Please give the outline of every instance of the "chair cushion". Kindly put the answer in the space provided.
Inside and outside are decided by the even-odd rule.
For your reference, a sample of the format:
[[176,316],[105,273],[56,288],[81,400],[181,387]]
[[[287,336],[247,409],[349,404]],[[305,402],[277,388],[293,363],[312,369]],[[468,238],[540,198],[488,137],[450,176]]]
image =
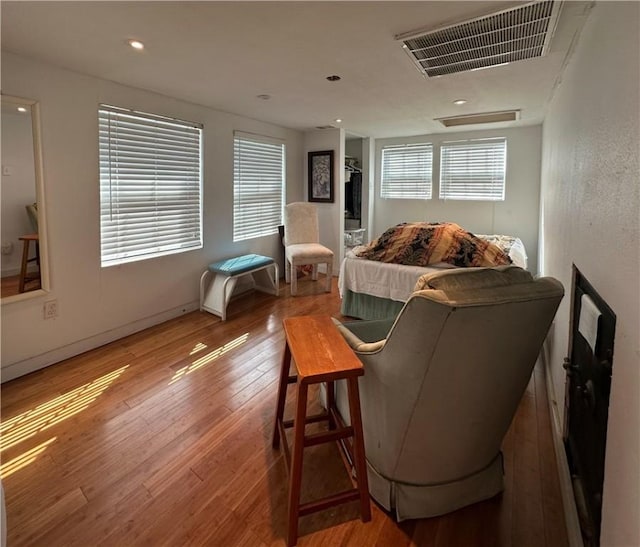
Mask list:
[[533,278],[529,272],[519,267],[513,266],[500,266],[491,268],[470,268],[451,270],[426,274],[420,277],[414,287],[414,291],[431,289],[445,291],[461,291],[473,289],[482,289],[533,282]]
[[304,259],[313,259],[322,258],[333,259],[333,252],[323,245],[316,243],[302,243],[300,244],[287,245],[286,250],[286,255],[288,259],[297,259],[295,260]]
[[218,273],[228,276],[233,276],[241,274],[262,266],[265,266],[274,262],[273,258],[254,254],[250,254],[232,258],[210,264],[208,268],[211,272]]

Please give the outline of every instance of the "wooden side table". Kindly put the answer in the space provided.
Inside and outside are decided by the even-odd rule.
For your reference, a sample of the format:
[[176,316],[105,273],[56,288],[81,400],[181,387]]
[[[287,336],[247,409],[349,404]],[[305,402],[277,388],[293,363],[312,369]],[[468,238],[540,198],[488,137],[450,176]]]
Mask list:
[[[337,505],[360,499],[361,521],[366,522],[371,519],[358,385],[358,377],[364,374],[363,366],[338,331],[331,318],[327,316],[301,316],[288,318],[283,321],[286,339],[281,371],[273,436],[273,447],[278,449],[281,437],[284,441],[285,459],[290,471],[290,481],[288,505],[288,546],[296,545],[299,517]],[[353,460],[356,476],[353,489],[300,505],[300,494],[302,475],[303,451],[305,447],[348,438],[352,438]],[[306,411],[309,385],[327,382],[327,411],[313,416],[307,416]],[[338,413],[335,404],[334,381],[344,379],[347,383],[351,426],[345,426]],[[298,384],[295,420],[283,420],[287,386],[292,383]],[[306,424],[328,420],[329,431],[305,435]],[[289,427],[294,427],[294,437],[291,452],[286,441],[285,429]],[[293,359],[298,375],[289,376],[290,363]]]

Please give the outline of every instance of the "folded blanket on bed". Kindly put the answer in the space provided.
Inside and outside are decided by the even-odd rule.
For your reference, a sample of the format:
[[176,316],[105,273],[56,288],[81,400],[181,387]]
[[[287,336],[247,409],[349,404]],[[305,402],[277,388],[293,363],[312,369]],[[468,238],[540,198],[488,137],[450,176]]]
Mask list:
[[386,230],[381,236],[367,245],[356,249],[355,254],[360,257],[371,260],[415,266],[424,266],[445,262],[457,267],[485,267],[511,264],[510,257],[497,246],[472,234],[454,223],[437,223],[415,222],[399,224]]

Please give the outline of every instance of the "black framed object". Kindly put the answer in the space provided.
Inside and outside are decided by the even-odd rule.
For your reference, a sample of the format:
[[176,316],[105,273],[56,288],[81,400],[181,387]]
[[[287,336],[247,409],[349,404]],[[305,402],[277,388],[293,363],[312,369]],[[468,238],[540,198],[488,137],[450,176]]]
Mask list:
[[334,153],[332,149],[328,151],[308,152],[308,201],[313,202],[323,202],[334,203],[334,185],[333,162]]

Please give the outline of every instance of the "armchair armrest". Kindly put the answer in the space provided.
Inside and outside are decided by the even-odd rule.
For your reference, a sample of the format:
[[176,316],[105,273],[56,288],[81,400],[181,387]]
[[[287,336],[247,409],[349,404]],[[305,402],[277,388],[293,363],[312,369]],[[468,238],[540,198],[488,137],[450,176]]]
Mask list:
[[394,320],[366,321],[351,322],[344,324],[333,318],[334,323],[346,341],[355,352],[360,353],[374,353],[380,351],[384,346],[386,342],[386,336]]

